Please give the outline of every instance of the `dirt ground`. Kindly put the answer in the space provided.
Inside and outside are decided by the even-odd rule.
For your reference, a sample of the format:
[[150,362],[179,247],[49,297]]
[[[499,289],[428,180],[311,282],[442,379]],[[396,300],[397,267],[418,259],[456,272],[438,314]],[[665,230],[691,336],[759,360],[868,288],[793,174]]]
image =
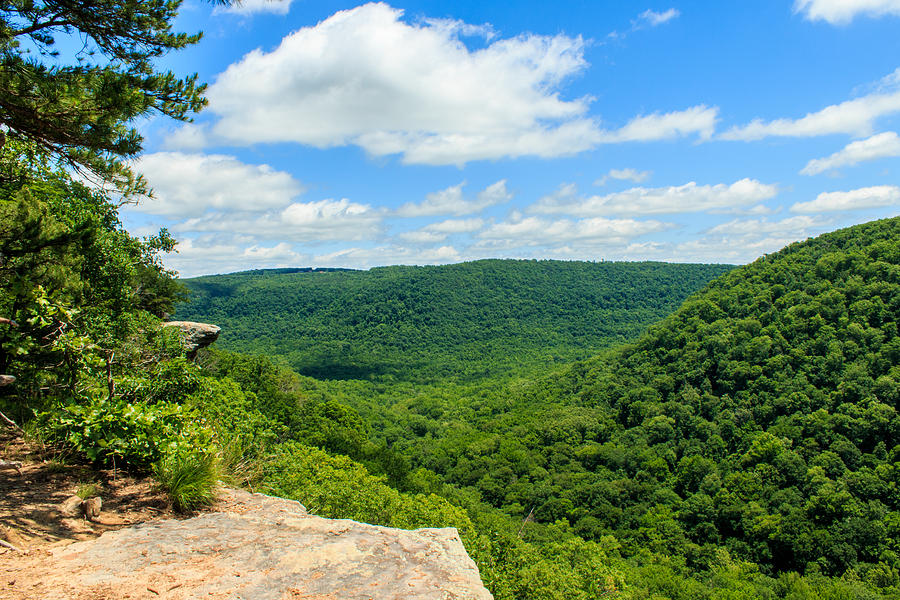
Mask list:
[[[96,470],[84,465],[70,464],[52,450],[25,441],[9,429],[0,429],[0,539],[6,544],[0,544],[0,599],[30,599],[25,591],[29,584],[18,577],[24,567],[48,555],[54,547],[97,537],[104,532],[156,519],[178,517],[169,506],[164,495],[153,489],[151,480],[108,470]],[[102,508],[99,516],[89,521],[77,507],[73,514],[66,515],[61,509],[66,500],[80,492],[92,491],[102,499]]]

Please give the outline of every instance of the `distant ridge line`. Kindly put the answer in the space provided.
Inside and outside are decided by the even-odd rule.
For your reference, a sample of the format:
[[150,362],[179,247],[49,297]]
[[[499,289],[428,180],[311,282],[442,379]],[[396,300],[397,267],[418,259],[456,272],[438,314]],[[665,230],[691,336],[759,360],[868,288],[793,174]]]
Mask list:
[[351,272],[360,271],[360,269],[333,267],[285,267],[283,268],[272,268],[254,269],[217,274],[204,275],[187,278],[188,279],[197,279],[205,277],[211,277],[223,275],[245,275],[283,274],[306,273],[329,272]]

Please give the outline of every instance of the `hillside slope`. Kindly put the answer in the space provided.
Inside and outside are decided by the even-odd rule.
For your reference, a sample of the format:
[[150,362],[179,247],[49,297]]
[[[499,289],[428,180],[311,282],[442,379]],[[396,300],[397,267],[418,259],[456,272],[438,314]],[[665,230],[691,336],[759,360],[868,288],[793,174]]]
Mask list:
[[[635,478],[651,481],[650,489],[674,491],[678,497],[657,504],[668,506],[684,533],[696,543],[719,542],[776,570],[816,568],[835,575],[866,563],[900,567],[900,416],[900,339],[896,333],[900,310],[900,217],[849,228],[794,245],[720,278],[631,346],[606,362],[589,365],[575,388],[581,403],[609,408],[619,430],[613,437],[619,444],[638,439],[648,452],[641,463],[623,469]],[[618,458],[597,454],[595,469],[623,471]],[[632,506],[648,499],[632,499]]]
[[[900,218],[857,226],[794,245],[712,282],[634,342],[528,382],[528,377],[426,385],[409,382],[318,381],[299,376],[291,387],[304,396],[300,416],[322,413],[301,430],[303,442],[337,450],[359,431],[356,456],[394,487],[423,498],[433,493],[464,509],[480,531],[506,531],[505,539],[491,542],[488,559],[475,557],[495,597],[533,597],[552,572],[567,583],[586,564],[595,568],[576,584],[553,584],[555,589],[581,589],[585,598],[598,596],[591,583],[607,564],[624,575],[623,599],[826,598],[862,600],[900,597],[900,423],[897,412],[900,355],[896,327],[900,305]],[[332,479],[297,469],[306,454],[290,452],[268,467],[277,484],[270,491],[307,501],[309,489]],[[366,496],[375,479],[367,476],[351,495],[344,480],[311,495],[343,512],[348,504],[381,506]],[[259,378],[255,364],[216,353],[204,367],[249,384]],[[529,566],[507,571],[509,541],[530,553],[540,549],[545,571],[518,586]],[[305,435],[338,413],[344,416],[336,445]],[[471,354],[473,366],[495,359],[491,355]],[[359,412],[338,410],[341,401]]]
[[540,521],[567,519],[581,536],[597,539],[612,534],[625,542],[627,554],[649,550],[682,557],[694,568],[712,568],[722,548],[734,557],[755,562],[770,574],[785,571],[861,576],[895,591],[900,571],[900,340],[896,334],[900,307],[900,217],[845,229],[788,247],[719,278],[634,343],[550,377],[521,394],[506,414],[480,423],[480,435],[420,445],[423,462],[455,484],[474,488],[493,503],[511,511],[536,505]]
[[314,272],[256,271],[184,280],[191,292],[191,302],[178,307],[178,318],[215,322],[225,329],[219,346],[285,357],[299,373],[323,379],[365,379],[387,374],[400,379],[432,379],[460,375],[471,377],[584,358],[609,345],[633,337],[651,323],[663,317],[706,282],[732,268],[725,265],[681,265],[657,263],[600,263],[545,261],[484,260],[436,267],[388,267],[348,272]]

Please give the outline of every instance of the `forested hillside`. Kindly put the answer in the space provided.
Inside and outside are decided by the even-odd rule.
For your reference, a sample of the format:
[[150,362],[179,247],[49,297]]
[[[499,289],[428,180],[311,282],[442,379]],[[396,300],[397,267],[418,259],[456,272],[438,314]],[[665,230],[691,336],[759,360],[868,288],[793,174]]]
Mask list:
[[370,379],[385,375],[404,380],[427,381],[467,380],[585,358],[612,344],[626,341],[676,308],[685,298],[713,278],[727,271],[730,266],[651,263],[602,263],[543,261],[486,260],[436,267],[383,267],[367,271],[333,272],[257,271],[184,280],[191,292],[191,303],[179,306],[177,318],[207,320],[223,327],[221,347],[284,357],[297,372],[321,379]]
[[447,427],[445,415],[429,420],[427,411],[407,419],[414,431],[428,432],[423,436],[406,435],[393,444],[419,464],[509,513],[525,515],[533,507],[538,521],[570,524],[576,534],[591,540],[616,539],[646,579],[666,588],[666,597],[696,597],[700,588],[679,576],[715,571],[725,555],[777,578],[787,571],[869,582],[896,598],[900,560],[900,434],[900,339],[896,336],[900,302],[900,219],[895,218],[846,229],[789,247],[721,277],[634,343],[493,399],[491,411],[467,415],[470,423]]
[[723,546],[769,571],[802,570],[841,575],[853,570],[874,580],[896,582],[900,545],[900,420],[900,338],[896,335],[900,310],[900,218],[853,227],[796,244],[718,279],[634,344],[605,359],[582,364],[571,371],[571,399],[580,406],[601,408],[607,416],[606,431],[571,455],[597,478],[565,494],[591,514],[583,529],[632,530],[627,536],[666,549],[698,545],[697,552],[711,556],[710,546]]
[[[720,277],[635,341],[604,352],[598,357],[528,378],[435,382],[427,386],[411,382],[296,379],[308,406],[328,407],[331,423],[342,414],[343,428],[325,430],[316,445],[353,456],[406,493],[435,493],[466,509],[478,528],[504,528],[498,515],[508,514],[522,523],[519,537],[552,556],[566,540],[588,540],[623,572],[627,598],[895,598],[900,596],[900,419],[897,414],[900,345],[896,332],[900,298],[900,218],[845,229],[794,245]],[[230,362],[226,352],[209,355],[210,368]]]
[[[611,597],[633,600],[897,600],[900,596],[900,218],[871,222],[798,243],[746,266],[484,261],[441,267],[388,267],[365,272],[292,269],[206,277],[191,281],[194,303],[161,258],[177,245],[167,230],[139,239],[125,230],[118,208],[148,192],[147,183],[130,166],[143,150],[137,120],[160,115],[186,121],[207,102],[199,78],[158,70],[157,58],[200,41],[200,34],[175,31],[179,1],[90,3],[7,2],[1,11],[0,99],[0,422],[6,438],[34,448],[47,473],[74,468],[100,483],[123,472],[153,480],[175,510],[188,512],[213,503],[220,480],[299,500],[314,513],[396,527],[456,527],[496,600],[588,600]],[[225,349],[189,350],[179,331],[162,323],[180,302],[178,317],[221,324]]]

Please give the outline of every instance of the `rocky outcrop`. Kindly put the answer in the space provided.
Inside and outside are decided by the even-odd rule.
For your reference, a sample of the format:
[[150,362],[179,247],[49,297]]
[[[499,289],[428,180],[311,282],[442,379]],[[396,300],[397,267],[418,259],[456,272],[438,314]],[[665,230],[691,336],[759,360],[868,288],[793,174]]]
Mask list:
[[215,342],[219,335],[221,329],[218,326],[210,324],[186,321],[170,321],[162,323],[162,327],[171,327],[178,328],[181,332],[185,349],[189,357],[195,356],[197,351]]
[[39,583],[29,591],[36,598],[99,598],[111,592],[115,597],[184,599],[203,598],[258,600],[308,599],[361,600],[395,599],[486,600],[493,598],[480,582],[477,567],[466,553],[455,529],[420,529],[411,531],[374,526],[347,520],[332,520],[309,515],[299,503],[230,489],[221,510],[185,520],[162,520],[106,533],[96,539],[58,548],[31,567],[28,579]]

